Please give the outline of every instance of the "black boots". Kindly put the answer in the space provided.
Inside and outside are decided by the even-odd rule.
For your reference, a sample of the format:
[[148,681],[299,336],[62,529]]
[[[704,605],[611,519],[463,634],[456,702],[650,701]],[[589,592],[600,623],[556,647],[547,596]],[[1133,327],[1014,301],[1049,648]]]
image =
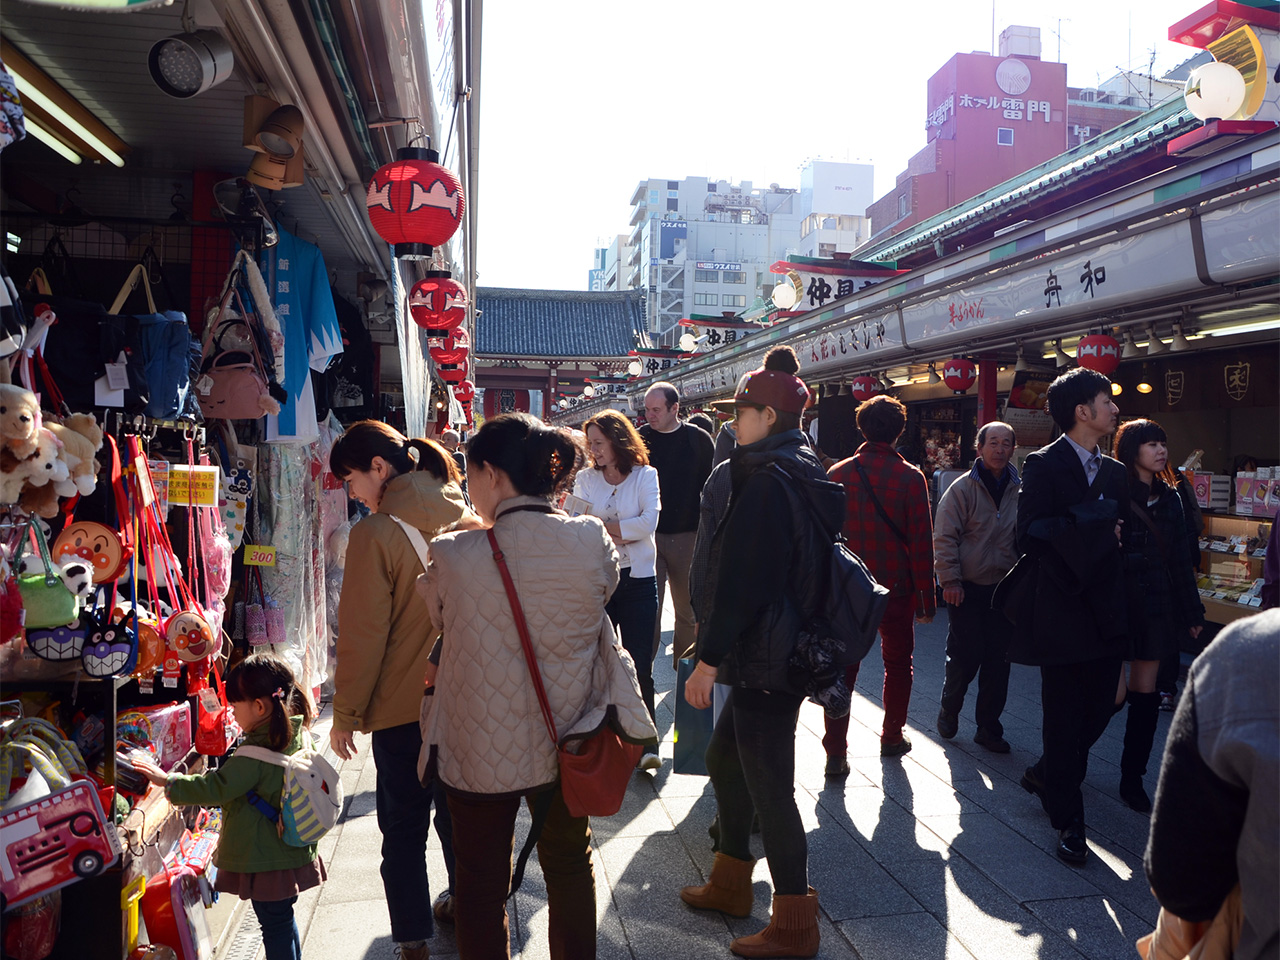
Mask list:
[[1131,808],[1140,813],[1150,813],[1151,802],[1143,786],[1143,780],[1152,748],[1159,715],[1160,696],[1157,692],[1145,693],[1130,691],[1127,697],[1129,707],[1126,722],[1121,767],[1120,796]]

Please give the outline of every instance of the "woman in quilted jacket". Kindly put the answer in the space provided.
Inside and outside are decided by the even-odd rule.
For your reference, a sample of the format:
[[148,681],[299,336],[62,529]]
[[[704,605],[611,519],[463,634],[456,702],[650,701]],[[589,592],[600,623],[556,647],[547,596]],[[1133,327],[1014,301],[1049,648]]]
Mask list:
[[[456,862],[456,939],[461,960],[509,958],[508,896],[515,819],[522,798],[537,818],[545,809],[545,823],[536,846],[548,893],[550,956],[556,960],[589,960],[596,956],[596,902],[588,817],[571,817],[560,790],[558,760],[534,690],[508,596],[486,531],[447,533],[432,543],[431,565],[422,587],[434,623],[443,631],[432,700],[423,724],[425,744],[434,748],[437,779],[444,785],[453,822]],[[468,486],[473,505],[491,527],[514,583],[558,733],[569,730],[597,700],[592,684],[608,602],[619,580],[617,553],[601,519],[591,516],[569,517],[551,508],[551,500],[568,485],[579,451],[571,435],[522,413],[487,420],[467,446]],[[640,696],[634,696],[634,715],[619,720],[648,730],[645,740],[652,742],[653,728]]]

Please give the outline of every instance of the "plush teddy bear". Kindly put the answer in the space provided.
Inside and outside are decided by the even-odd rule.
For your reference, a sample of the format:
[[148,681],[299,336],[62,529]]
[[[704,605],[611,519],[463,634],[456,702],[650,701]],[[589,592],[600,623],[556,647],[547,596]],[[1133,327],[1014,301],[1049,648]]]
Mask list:
[[55,516],[58,508],[58,484],[69,479],[69,467],[60,457],[61,443],[53,433],[46,428],[37,430],[37,451],[29,457],[16,461],[13,469],[0,473],[0,502],[21,502],[25,511],[49,518]]
[[41,422],[39,404],[35,394],[15,384],[0,383],[0,445],[12,452],[16,459],[24,460],[36,452]]
[[61,495],[70,496],[77,494],[88,496],[94,492],[101,466],[94,456],[103,443],[103,433],[93,414],[72,414],[59,423],[46,423],[47,428],[55,434],[63,444],[62,458],[69,468],[69,480],[73,489],[69,492],[59,491]]

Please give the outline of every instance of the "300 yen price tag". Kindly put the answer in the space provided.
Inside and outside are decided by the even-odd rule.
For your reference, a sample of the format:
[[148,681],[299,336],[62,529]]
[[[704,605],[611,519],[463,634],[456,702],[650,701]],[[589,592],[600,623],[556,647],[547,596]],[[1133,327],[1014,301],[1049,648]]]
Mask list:
[[275,567],[277,551],[275,547],[252,544],[245,544],[245,551],[243,562],[247,565]]

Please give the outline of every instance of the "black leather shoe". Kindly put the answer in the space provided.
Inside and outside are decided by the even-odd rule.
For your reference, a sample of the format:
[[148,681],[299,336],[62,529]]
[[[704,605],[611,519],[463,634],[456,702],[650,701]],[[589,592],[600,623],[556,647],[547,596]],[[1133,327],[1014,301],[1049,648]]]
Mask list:
[[850,774],[850,767],[844,755],[839,757],[829,757],[825,766],[825,778],[829,780],[846,780]]
[[1006,754],[1011,751],[1010,745],[1006,740],[983,729],[979,728],[976,732],[973,739],[975,743],[994,753]]
[[1021,785],[1027,792],[1039,797],[1043,802],[1045,795],[1045,785],[1043,781],[1039,776],[1034,766],[1026,768],[1020,780]]
[[940,735],[945,739],[951,739],[958,733],[958,716],[944,708],[940,710],[937,720],[937,729]]
[[1085,863],[1087,858],[1087,848],[1084,822],[1077,819],[1059,832],[1057,851],[1058,857],[1066,862],[1079,865]]
[[1122,776],[1119,788],[1119,795],[1130,808],[1140,813],[1149,814],[1152,808],[1151,801],[1144,788],[1142,778],[1138,776]]

